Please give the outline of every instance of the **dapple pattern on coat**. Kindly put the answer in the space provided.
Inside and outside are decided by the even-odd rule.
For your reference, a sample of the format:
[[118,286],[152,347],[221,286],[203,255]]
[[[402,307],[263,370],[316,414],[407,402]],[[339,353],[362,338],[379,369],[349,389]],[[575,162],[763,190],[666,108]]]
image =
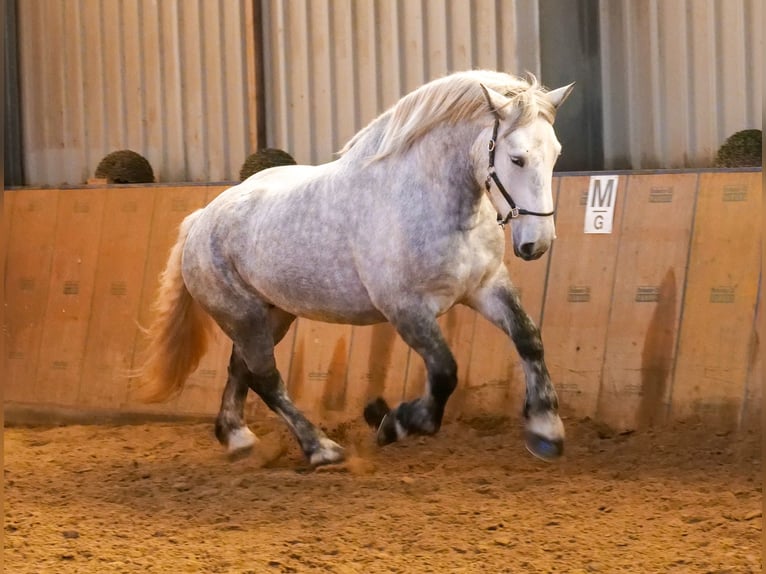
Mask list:
[[335,161],[317,166],[289,166],[266,169],[231,188],[185,220],[161,280],[156,319],[149,330],[149,355],[143,369],[146,400],[163,400],[180,391],[204,352],[205,326],[211,317],[234,343],[215,434],[233,452],[249,449],[257,440],[243,419],[245,397],[250,389],[286,421],[310,463],[317,465],[342,461],[345,452],[295,408],[276,365],[273,351],[296,317],[329,322],[365,325],[388,321],[426,364],[427,382],[424,396],[391,408],[379,398],[364,410],[381,446],[413,434],[432,434],[438,432],[447,402],[457,383],[457,366],[436,319],[456,304],[469,305],[510,336],[520,354],[526,377],[525,419],[527,449],[546,460],[562,453],[564,434],[555,391],[546,368],[541,334],[522,307],[503,261],[505,242],[496,214],[507,209],[502,197],[483,187],[489,173],[488,146],[495,147],[493,170],[518,206],[544,216],[521,215],[511,221],[514,254],[530,261],[548,250],[555,236],[551,187],[553,165],[561,150],[553,129],[555,113],[573,86],[546,92],[533,77],[525,80],[493,71],[468,71],[435,80],[410,93],[353,137]]

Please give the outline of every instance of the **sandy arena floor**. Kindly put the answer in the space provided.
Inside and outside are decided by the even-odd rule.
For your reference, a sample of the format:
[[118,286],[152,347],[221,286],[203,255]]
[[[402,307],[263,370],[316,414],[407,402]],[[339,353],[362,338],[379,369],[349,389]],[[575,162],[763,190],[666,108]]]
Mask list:
[[530,457],[523,447],[517,420],[478,419],[447,424],[436,438],[414,438],[378,451],[367,429],[353,426],[331,432],[355,453],[345,471],[307,472],[292,440],[275,420],[254,428],[262,436],[261,451],[245,459],[229,462],[213,438],[211,424],[154,424],[142,426],[74,426],[45,429],[5,429],[5,569],[14,573],[119,573],[123,572],[204,573],[362,572],[571,573],[761,573],[761,441],[759,433],[721,434],[691,423],[657,431],[613,436],[589,422],[568,420],[568,451],[561,463],[547,464]]

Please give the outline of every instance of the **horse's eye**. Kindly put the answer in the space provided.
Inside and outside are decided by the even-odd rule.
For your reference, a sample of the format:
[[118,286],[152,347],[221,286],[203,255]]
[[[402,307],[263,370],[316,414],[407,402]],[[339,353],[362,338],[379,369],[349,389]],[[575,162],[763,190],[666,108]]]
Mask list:
[[516,156],[515,156],[511,158],[512,163],[518,166],[523,168],[525,164],[525,162],[524,158]]

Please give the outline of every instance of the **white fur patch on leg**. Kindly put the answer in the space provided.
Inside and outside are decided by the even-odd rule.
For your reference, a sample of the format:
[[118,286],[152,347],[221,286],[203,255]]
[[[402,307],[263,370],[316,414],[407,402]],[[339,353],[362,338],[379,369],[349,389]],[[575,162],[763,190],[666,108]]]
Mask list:
[[251,448],[257,441],[256,435],[246,426],[231,430],[228,439],[228,453],[233,453]]
[[338,444],[326,437],[319,438],[320,446],[321,447],[311,454],[309,462],[312,466],[336,463],[343,461],[345,457],[344,449]]
[[565,435],[564,426],[558,414],[550,412],[529,416],[526,426],[526,430],[548,440],[553,441],[563,440]]

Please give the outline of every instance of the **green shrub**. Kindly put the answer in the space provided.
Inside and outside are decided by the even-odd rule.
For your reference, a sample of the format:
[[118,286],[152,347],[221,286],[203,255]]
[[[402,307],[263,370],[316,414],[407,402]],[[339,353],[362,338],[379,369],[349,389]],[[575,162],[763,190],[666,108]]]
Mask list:
[[240,171],[240,181],[243,181],[254,174],[265,169],[278,166],[289,165],[295,165],[296,161],[290,154],[280,149],[274,148],[263,148],[249,156],[245,161]]
[[757,129],[750,129],[737,132],[728,138],[724,144],[719,148],[715,160],[715,167],[756,167],[762,165],[762,131]]
[[96,169],[95,174],[96,178],[102,178],[107,180],[109,184],[150,183],[154,183],[154,176],[152,168],[148,161],[141,155],[131,150],[126,150],[114,151],[103,158]]

